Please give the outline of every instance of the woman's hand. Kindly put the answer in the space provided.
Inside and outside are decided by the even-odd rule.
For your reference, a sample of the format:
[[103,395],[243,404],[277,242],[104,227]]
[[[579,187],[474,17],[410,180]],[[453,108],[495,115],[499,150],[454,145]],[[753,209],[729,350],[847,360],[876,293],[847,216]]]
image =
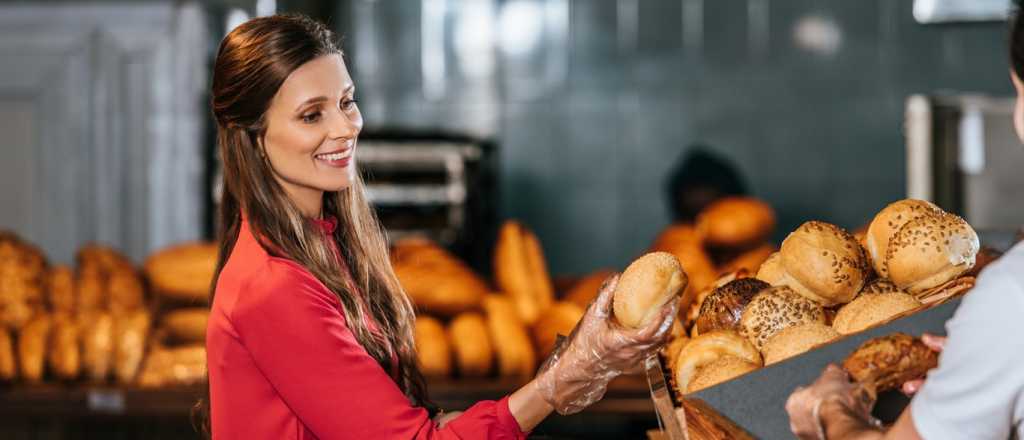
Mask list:
[[677,301],[671,301],[663,307],[660,315],[645,327],[637,329],[625,328],[611,319],[612,299],[618,280],[618,274],[608,279],[564,344],[557,348],[541,369],[537,378],[538,388],[545,400],[561,414],[570,414],[578,412],[603,397],[608,383],[612,379],[624,373],[641,370],[647,358],[656,354],[666,341],[676,313]]
[[[937,336],[925,333],[921,337],[922,342],[934,351],[941,353],[946,342],[946,337],[942,336]],[[909,396],[913,396],[920,388],[923,384],[925,379],[921,378],[905,382],[900,389],[903,393]]]
[[870,414],[874,401],[869,392],[857,383],[851,382],[847,373],[836,365],[829,365],[815,382],[807,387],[798,387],[787,400],[785,408],[790,418],[790,428],[797,437],[805,440],[812,439],[816,440],[825,438],[821,418],[822,407],[827,404],[839,404],[849,413],[865,421],[873,420]]

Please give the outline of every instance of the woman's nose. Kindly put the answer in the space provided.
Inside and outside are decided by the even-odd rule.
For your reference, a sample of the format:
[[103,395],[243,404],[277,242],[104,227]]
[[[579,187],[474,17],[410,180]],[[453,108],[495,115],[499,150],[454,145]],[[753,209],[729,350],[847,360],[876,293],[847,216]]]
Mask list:
[[361,119],[358,115],[353,117],[341,111],[331,112],[332,116],[330,120],[329,131],[328,136],[333,139],[351,139],[357,136],[361,129],[362,123]]

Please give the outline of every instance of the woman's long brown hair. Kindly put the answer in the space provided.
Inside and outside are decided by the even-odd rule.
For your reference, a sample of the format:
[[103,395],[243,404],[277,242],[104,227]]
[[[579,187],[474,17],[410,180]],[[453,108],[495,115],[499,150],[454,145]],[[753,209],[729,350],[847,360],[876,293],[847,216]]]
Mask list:
[[[328,238],[304,217],[273,176],[271,166],[258,149],[266,130],[264,116],[274,95],[289,74],[305,63],[324,55],[341,54],[333,35],[325,26],[309,18],[296,15],[278,15],[253,19],[237,27],[222,40],[215,62],[212,89],[212,107],[217,125],[217,142],[223,166],[223,191],[217,228],[219,247],[217,278],[237,241],[243,212],[254,236],[269,253],[295,261],[304,267],[340,298],[347,325],[369,354],[387,371],[391,371],[392,353],[399,361],[399,386],[415,406],[430,406],[423,377],[417,366],[414,343],[414,312],[411,304],[398,282],[389,261],[387,243],[378,221],[366,199],[363,181],[357,175],[348,189],[324,194],[323,215],[336,217],[338,224],[333,236]],[[369,315],[378,323],[379,331],[372,332],[366,324],[364,308],[360,306],[332,249],[329,239],[335,241],[358,289],[364,293]],[[203,431],[209,432],[209,393],[201,405]],[[215,289],[211,288],[210,299],[212,305]]]

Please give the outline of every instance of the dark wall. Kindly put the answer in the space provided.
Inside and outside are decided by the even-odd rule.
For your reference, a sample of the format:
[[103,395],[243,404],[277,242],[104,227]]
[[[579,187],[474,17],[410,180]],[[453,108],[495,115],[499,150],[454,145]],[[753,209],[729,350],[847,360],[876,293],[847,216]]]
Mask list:
[[[471,1],[342,1],[331,23],[343,36],[368,127],[443,128],[494,137],[501,145],[502,216],[522,219],[539,233],[554,273],[578,273],[604,266],[621,267],[645,248],[670,219],[663,192],[663,182],[674,162],[696,142],[734,159],[755,194],[775,205],[781,221],[777,241],[803,221],[816,218],[855,229],[886,203],[904,195],[903,105],[907,95],[947,90],[1009,95],[1003,23],[919,26],[911,17],[912,1],[876,0],[597,0],[472,2]],[[521,35],[508,44],[522,45],[538,34],[536,46],[520,52],[495,42],[510,35]],[[531,20],[500,20],[512,8]]]

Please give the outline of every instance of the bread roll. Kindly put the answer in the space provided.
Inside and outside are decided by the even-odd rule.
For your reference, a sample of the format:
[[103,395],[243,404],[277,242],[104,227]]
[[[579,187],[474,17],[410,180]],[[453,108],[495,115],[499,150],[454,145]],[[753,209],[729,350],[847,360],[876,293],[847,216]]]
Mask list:
[[652,252],[666,252],[675,256],[679,262],[687,276],[688,284],[684,290],[680,306],[683,310],[696,299],[697,295],[713,282],[718,277],[713,261],[704,248],[702,240],[694,227],[684,224],[676,224],[668,227],[658,236],[650,250]]
[[48,270],[45,281],[45,287],[46,293],[51,310],[57,313],[71,313],[75,311],[75,299],[74,274],[70,267],[66,266],[56,266]]
[[489,334],[497,356],[499,374],[503,376],[513,376],[525,379],[533,375],[536,364],[536,355],[525,326],[519,317],[515,304],[511,298],[500,295],[488,295],[484,300],[484,307],[486,311]]
[[501,228],[495,250],[494,265],[496,283],[500,290],[509,295],[514,301],[518,312],[524,323],[531,325],[536,322],[543,310],[547,309],[554,301],[554,292],[540,243],[533,233],[517,222],[508,220]]
[[769,365],[803,353],[838,338],[840,334],[830,326],[815,322],[785,328],[774,335],[766,342],[762,350],[765,365]]
[[766,243],[742,253],[731,260],[722,267],[721,271],[728,272],[744,269],[752,273],[756,273],[766,260],[778,250],[775,246],[769,243]]
[[833,328],[841,334],[852,334],[885,322],[898,315],[921,307],[922,303],[912,296],[906,293],[896,291],[885,293],[871,293],[863,294],[840,309],[833,320]]
[[760,291],[750,302],[743,311],[740,321],[740,333],[746,337],[759,349],[775,334],[786,328],[802,324],[817,323],[825,324],[825,314],[823,308],[816,303],[796,293],[787,286],[776,286]]
[[113,248],[108,246],[95,243],[89,243],[79,249],[76,255],[76,259],[79,264],[88,266],[93,265],[97,266],[102,272],[111,272],[123,270],[133,270],[133,266],[128,258]]
[[80,322],[82,345],[82,364],[86,377],[95,382],[102,382],[109,376],[113,369],[115,343],[114,338],[114,321],[112,315],[107,312],[92,312],[81,315]]
[[162,327],[168,331],[168,335],[178,342],[187,343],[204,343],[209,314],[209,310],[204,307],[192,307],[179,309],[166,313],[162,319]]
[[10,332],[8,330],[0,328],[0,381],[8,382],[14,380],[17,376],[17,366],[14,346]]
[[20,362],[21,377],[31,383],[41,382],[43,376],[52,325],[51,315],[46,314],[38,314],[22,328],[18,336],[18,358]]
[[718,384],[735,378],[760,368],[760,365],[751,361],[731,356],[725,356],[699,368],[695,373],[687,388],[687,393],[693,393]]
[[51,370],[57,378],[65,380],[73,380],[79,376],[81,368],[81,355],[80,350],[81,330],[78,323],[74,317],[66,315],[54,315],[51,340],[49,351],[48,361]]
[[7,234],[0,242],[0,326],[13,330],[21,329],[42,308],[43,298],[43,279],[45,272],[45,259],[36,247],[21,241],[12,234]]
[[586,309],[593,300],[597,297],[601,287],[603,286],[606,280],[612,276],[614,272],[610,270],[599,270],[588,275],[578,281],[567,293],[564,300],[575,304],[584,309]]
[[749,277],[749,274],[744,268],[737,271],[725,273],[713,282],[707,288],[703,289],[698,293],[690,304],[688,308],[680,308],[680,312],[685,321],[683,326],[690,329],[694,324],[699,315],[700,311],[706,298],[716,289],[725,285],[734,280]]
[[868,275],[865,254],[859,243],[846,231],[834,225],[822,222],[813,221],[805,223],[789,235],[783,243],[780,252],[783,267],[788,277],[787,285],[798,293],[824,306],[828,306],[849,302],[862,288]]
[[538,350],[539,358],[546,358],[555,345],[558,335],[568,336],[575,326],[584,315],[584,309],[576,304],[564,301],[555,303],[551,308],[544,312],[532,329],[533,339]]
[[482,314],[475,312],[467,312],[454,318],[449,325],[448,332],[448,338],[452,345],[458,371],[461,377],[485,377],[491,372],[494,362],[494,352],[487,321]]
[[755,347],[745,338],[733,331],[717,330],[693,338],[682,347],[673,366],[672,377],[673,386],[681,396],[690,392],[690,383],[699,368],[712,363],[727,356],[738,358],[759,366],[763,364],[761,355]]
[[117,313],[125,312],[140,309],[144,304],[144,290],[141,280],[134,270],[121,269],[109,272],[108,285],[108,291],[109,297],[108,302],[110,311]]
[[431,241],[421,238],[407,238],[396,243],[392,255],[393,267],[401,285],[419,310],[440,316],[450,317],[471,310],[478,310],[483,297],[490,291],[487,284],[459,259]]
[[76,308],[75,312],[81,312],[83,313],[107,309],[108,303],[107,281],[103,273],[97,269],[80,270],[74,283],[76,302]]
[[671,254],[659,252],[644,255],[630,264],[620,277],[613,296],[613,312],[619,323],[630,328],[642,328],[661,315],[661,310],[664,305],[675,298],[686,287],[688,280],[677,259]]
[[938,354],[919,340],[903,333],[897,333],[867,341],[850,354],[843,363],[843,367],[850,375],[852,379],[862,384],[874,394],[901,387],[904,382],[922,377],[931,369],[937,366]]
[[417,358],[422,373],[427,377],[446,376],[452,373],[451,350],[446,332],[441,322],[428,316],[421,315],[416,317],[415,326],[415,344],[417,352]]
[[159,251],[148,257],[144,265],[144,270],[152,288],[158,294],[168,299],[197,304],[207,303],[217,265],[218,249],[215,243],[192,242],[179,244]]
[[710,246],[733,248],[746,246],[760,242],[767,238],[773,230],[775,225],[775,214],[771,207],[762,201],[751,197],[738,197],[734,196],[721,198],[708,206],[697,216],[697,229]]
[[904,225],[912,220],[925,216],[942,215],[941,209],[926,200],[906,199],[891,203],[876,215],[868,227],[864,240],[865,248],[870,255],[875,271],[882,277],[889,277],[886,263],[886,258],[889,242]]
[[701,334],[720,329],[725,330],[737,330],[743,310],[753,297],[762,290],[771,287],[769,284],[755,278],[741,278],[728,283],[721,287],[715,289],[703,302],[700,313],[695,323],[695,330],[697,334]]
[[886,266],[890,280],[899,287],[915,294],[943,284],[956,278],[970,269],[974,264],[976,255],[979,249],[979,240],[977,234],[969,224],[960,217],[950,214],[921,216],[906,223],[891,239],[886,250]]
[[124,384],[132,383],[137,375],[142,363],[151,324],[151,317],[149,312],[144,310],[139,310],[115,316],[115,322],[114,335],[115,339],[114,366],[115,375],[119,383]]
[[758,270],[755,277],[773,286],[787,285],[788,281],[788,277],[782,264],[781,253],[775,252],[767,257]]

